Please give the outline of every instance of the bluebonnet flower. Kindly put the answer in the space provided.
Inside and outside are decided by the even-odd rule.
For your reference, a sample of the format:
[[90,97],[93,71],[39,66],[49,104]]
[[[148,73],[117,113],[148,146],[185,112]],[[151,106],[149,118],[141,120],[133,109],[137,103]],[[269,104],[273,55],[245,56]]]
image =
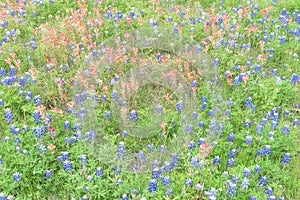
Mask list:
[[16,151],[18,152],[23,148],[21,146],[16,146]]
[[269,196],[271,196],[273,194],[274,190],[270,187],[266,187],[265,189],[265,193]]
[[268,135],[269,136],[270,140],[274,140],[274,132],[269,132]]
[[174,194],[172,189],[171,188],[167,188],[166,192],[166,196],[170,196]]
[[36,124],[40,124],[42,119],[42,117],[40,111],[36,110],[34,112],[33,119],[34,117],[34,121]]
[[252,177],[251,176],[251,170],[248,168],[244,168],[244,175],[248,178]]
[[6,72],[4,68],[1,68],[0,71],[0,77],[6,77]]
[[10,75],[11,77],[16,75],[16,70],[14,66],[11,66],[10,69]]
[[155,168],[154,170],[153,168],[152,175],[152,179],[159,179],[162,172],[161,171],[159,168]]
[[159,62],[162,60],[162,55],[159,51],[157,54],[157,58]]
[[229,158],[230,157],[231,158],[235,158],[237,155],[237,151],[234,149],[233,148],[230,152]]
[[[160,166],[160,162],[156,160],[154,160],[152,164],[152,168],[154,169],[159,167]],[[169,165],[169,164],[170,163],[166,164]]]
[[281,133],[284,135],[288,136],[290,132],[290,127],[287,125],[285,125],[282,130]]
[[187,117],[185,114],[182,118],[182,122],[185,123],[187,123],[188,118]]
[[150,181],[148,191],[149,189],[150,193],[153,193],[159,190],[158,189],[157,183],[158,183],[156,179],[154,179]]
[[258,199],[254,196],[252,196],[248,199],[251,200],[256,200]]
[[145,153],[143,151],[139,151],[137,155],[136,156],[137,161],[141,163],[142,162],[146,163],[147,161]]
[[40,126],[42,127],[33,127],[33,131],[35,134],[37,138],[39,138],[43,136],[44,134],[45,136],[46,130],[44,126]]
[[195,121],[198,117],[198,113],[197,112],[193,112],[192,115],[192,116]]
[[42,98],[38,95],[34,97],[34,105],[37,106],[42,104]]
[[[179,155],[180,154],[173,154],[172,157],[172,162],[170,163],[175,164],[176,164],[180,162]],[[173,166],[175,167],[176,165]]]
[[12,86],[15,81],[15,78],[17,77],[5,77],[4,80],[5,85],[10,86]]
[[199,162],[197,158],[198,157],[195,157],[191,158],[191,159],[190,163],[192,167],[197,168],[199,168]]
[[241,185],[242,189],[247,189],[249,185],[250,181],[246,176],[242,181]]
[[118,149],[118,158],[122,160],[124,160],[126,152],[125,142],[124,144],[124,142],[120,142]]
[[64,124],[64,128],[65,130],[69,130],[71,127],[71,125],[69,121],[65,121]]
[[27,102],[30,102],[32,100],[32,96],[28,94],[27,94],[25,99],[26,99]]
[[229,105],[227,106],[233,107],[234,105],[233,101],[232,100],[228,100],[227,104]]
[[191,178],[187,178],[189,179],[186,179],[184,184],[187,186],[191,186],[193,183],[192,179]]
[[242,77],[240,76],[236,76],[235,78],[234,76],[233,83],[234,86],[239,86],[240,82],[242,82]]
[[95,172],[95,176],[98,177],[102,178],[104,175],[103,171],[98,167]]
[[284,36],[280,37],[277,39],[279,40],[281,45],[287,44],[286,43],[286,37]]
[[88,164],[88,159],[84,153],[82,156],[81,154],[80,160],[81,164]]
[[7,196],[3,193],[1,191],[0,196],[0,200],[7,200],[8,198],[8,196]]
[[160,116],[163,112],[163,106],[159,105],[156,107],[156,111]]
[[4,142],[7,142],[11,139],[7,136],[4,137]]
[[298,125],[299,125],[299,120],[298,119],[294,119],[292,125],[294,127]]
[[138,192],[138,190],[136,189],[131,189],[130,192],[131,195],[136,195]]
[[261,156],[264,155],[264,151],[262,150],[258,150],[257,152],[257,156]]
[[13,114],[9,108],[7,108],[4,113],[5,114],[5,118],[7,123],[10,124],[12,123],[14,119],[14,115]]
[[270,195],[272,196],[269,196],[267,200],[276,200],[276,197],[274,195]]
[[220,60],[219,59],[215,59],[214,62],[214,66],[218,67],[219,65],[220,67]]
[[122,172],[121,169],[117,168],[116,167],[114,171],[116,175],[120,174]]
[[46,153],[47,151],[45,146],[44,145],[40,145],[39,150],[41,152]]
[[272,75],[273,77],[277,76],[278,72],[278,69],[273,69]]
[[19,135],[21,132],[21,131],[17,126],[13,125],[12,126],[11,124],[10,129],[11,134],[15,135]]
[[231,110],[226,110],[225,113],[225,114],[230,120],[231,116]]
[[202,96],[202,101],[203,103],[207,103],[208,101],[207,97],[206,96]]
[[17,144],[20,144],[21,142],[22,141],[18,138],[14,138],[14,142]]
[[270,145],[266,145],[266,147],[264,149],[264,154],[268,156],[269,155],[271,155],[271,149]]
[[300,14],[298,14],[295,21],[296,21],[297,24],[300,25]]
[[24,155],[28,155],[28,150],[23,150],[22,153]]
[[217,190],[215,188],[211,188],[207,193],[206,191],[206,194],[209,198],[209,200],[216,200],[217,198]]
[[61,152],[61,156],[58,157],[58,161],[63,161],[70,160],[70,156],[69,152]]
[[213,160],[213,164],[215,165],[219,165],[221,161],[221,160],[219,156],[215,156]]
[[106,101],[107,100],[107,96],[106,95],[102,95],[101,99],[103,100],[101,101]]
[[184,108],[183,101],[179,101],[177,104],[177,111],[180,113]]
[[131,120],[135,122],[138,121],[139,117],[138,119],[138,115],[136,111],[134,110],[133,110],[130,112],[130,116]]
[[202,191],[204,188],[204,186],[198,183],[198,185],[197,183],[194,187],[196,191]]
[[0,168],[2,166],[4,162],[1,156],[0,157]]
[[251,136],[247,135],[246,138],[245,142],[246,142],[247,145],[249,145],[253,143],[253,140]]
[[164,145],[161,145],[158,150],[158,152],[162,153],[166,150],[165,149]]
[[[83,128],[81,124],[75,124],[73,128],[73,132],[77,132],[82,130],[82,128]],[[66,128],[69,129],[70,129],[70,127]]]
[[72,144],[72,142],[70,138],[68,137],[66,137],[65,140],[66,144]]
[[81,136],[79,134],[75,134],[72,136],[72,140],[71,143],[73,143],[78,142],[78,141]]
[[45,125],[50,125],[52,122],[52,115],[48,114],[47,114],[45,118]]
[[64,161],[63,162],[64,169],[66,172],[71,171],[73,170],[72,161],[66,160]]
[[3,107],[4,106],[4,102],[1,98],[0,100],[0,107]]
[[81,199],[82,200],[88,200],[88,198],[85,194]]
[[127,194],[123,194],[121,199],[124,200],[129,200],[129,196]]
[[237,193],[238,188],[237,188],[236,184],[230,183],[229,182],[229,186],[228,193],[231,198],[234,198]]
[[90,186],[89,188],[88,186],[84,188],[85,191],[90,192]]
[[258,165],[256,165],[254,169],[258,175],[259,174],[260,174],[262,170],[260,166]]
[[196,148],[195,142],[193,141],[191,141],[188,146],[189,149],[192,150]]
[[259,184],[262,185],[267,185],[268,183],[268,178],[266,176],[262,176],[261,178],[260,176]]
[[193,128],[192,125],[188,125],[187,127],[186,125],[186,133],[188,133],[188,134],[192,132]]
[[192,88],[197,88],[198,86],[198,84],[196,80],[194,80],[191,85]]
[[25,86],[25,78],[23,77],[22,76],[19,80],[19,84],[21,88],[24,88]]
[[13,174],[13,177],[16,183],[20,182],[22,179],[22,174],[18,172],[17,172]]
[[86,179],[88,181],[91,183],[94,179],[92,176],[87,176]]
[[171,181],[170,177],[165,177],[165,176],[161,178],[162,182],[162,185],[168,187],[171,185]]
[[235,174],[231,181],[233,184],[237,184],[239,179],[240,178],[236,175]]
[[279,123],[277,121],[273,120],[272,119],[271,126],[272,130],[277,130]]
[[48,179],[52,177],[53,176],[53,172],[50,168],[50,170],[46,170],[45,173],[45,178]]
[[230,158],[227,163],[230,167],[233,167],[235,163],[235,160],[232,158]]
[[282,164],[287,165],[290,163],[291,157],[290,153],[286,153],[283,155]]
[[252,105],[252,98],[250,97],[246,100],[245,105],[246,107],[250,107],[251,109]]
[[235,138],[235,135],[232,133],[230,133],[228,137],[228,142],[234,142]]
[[152,152],[154,152],[154,144],[148,144],[147,146],[149,151]]
[[29,72],[25,72],[25,79],[27,84],[31,83],[30,82],[30,73]]
[[244,124],[244,128],[249,128],[247,129],[251,128],[251,122],[247,119]]
[[198,122],[198,127],[204,128],[202,127],[204,127],[204,123],[202,122]]

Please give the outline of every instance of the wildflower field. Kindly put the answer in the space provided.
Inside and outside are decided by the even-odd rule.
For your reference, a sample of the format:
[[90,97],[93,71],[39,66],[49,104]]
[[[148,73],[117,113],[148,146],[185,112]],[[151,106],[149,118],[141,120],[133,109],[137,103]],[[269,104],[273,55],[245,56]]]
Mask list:
[[181,0],[75,0],[1,0],[0,8],[0,200],[17,199],[123,199],[206,199],[269,200],[300,199],[300,46],[300,3],[296,0]]

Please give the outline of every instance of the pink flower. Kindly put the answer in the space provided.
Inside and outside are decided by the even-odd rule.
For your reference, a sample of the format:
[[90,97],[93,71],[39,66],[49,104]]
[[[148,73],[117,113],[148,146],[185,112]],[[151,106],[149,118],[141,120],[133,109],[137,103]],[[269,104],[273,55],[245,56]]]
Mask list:
[[209,156],[212,150],[211,146],[209,145],[211,144],[205,143],[201,145],[200,145],[199,149],[200,147],[200,153],[199,151],[200,156],[203,156],[204,154],[204,158],[205,157]]

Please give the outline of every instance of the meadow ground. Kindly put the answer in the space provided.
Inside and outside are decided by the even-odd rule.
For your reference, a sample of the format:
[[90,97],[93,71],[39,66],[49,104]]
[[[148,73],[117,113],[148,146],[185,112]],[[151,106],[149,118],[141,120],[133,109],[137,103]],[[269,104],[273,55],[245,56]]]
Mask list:
[[280,0],[250,1],[238,0],[152,0],[148,1],[106,0],[40,0],[4,0],[0,4],[0,199],[184,199],[241,199],[295,200],[300,199],[300,159],[299,155],[300,135],[300,61],[300,4],[295,0],[284,1]]

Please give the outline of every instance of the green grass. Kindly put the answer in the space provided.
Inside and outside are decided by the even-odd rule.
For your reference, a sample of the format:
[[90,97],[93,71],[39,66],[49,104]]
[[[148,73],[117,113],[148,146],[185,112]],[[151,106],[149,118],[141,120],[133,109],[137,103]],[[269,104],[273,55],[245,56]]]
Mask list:
[[[292,85],[290,81],[293,74],[300,75],[299,58],[293,58],[293,54],[299,54],[299,41],[283,29],[277,30],[271,20],[262,25],[258,22],[265,17],[259,12],[272,4],[271,0],[251,2],[258,5],[257,16],[245,16],[240,21],[237,15],[234,17],[233,7],[247,6],[247,0],[225,0],[222,10],[218,10],[220,5],[220,0],[180,1],[143,1],[107,0],[95,6],[94,1],[83,1],[79,2],[64,0],[51,4],[48,0],[43,6],[26,4],[27,15],[22,18],[27,24],[17,22],[8,14],[9,26],[0,32],[0,41],[9,30],[16,29],[17,35],[8,43],[1,43],[0,67],[9,72],[10,64],[6,64],[8,58],[12,59],[12,65],[16,65],[17,60],[22,61],[16,76],[23,77],[24,73],[35,69],[38,83],[31,83],[21,89],[17,83],[12,86],[5,86],[1,81],[5,79],[0,77],[0,97],[5,103],[0,109],[0,194],[6,196],[11,195],[18,199],[85,199],[121,199],[124,193],[133,199],[208,199],[207,192],[213,188],[218,190],[218,199],[230,199],[226,182],[236,175],[239,177],[237,195],[232,199],[248,199],[252,196],[262,199],[268,199],[263,186],[257,187],[261,176],[269,177],[267,187],[272,187],[276,198],[283,197],[294,200],[300,196],[299,126],[291,127],[294,118],[299,119],[299,83]],[[173,34],[174,24],[167,22],[170,16],[179,26],[185,22],[180,33],[187,37],[191,36],[190,28],[194,27],[193,40],[200,44],[204,41],[210,47],[207,51],[212,60],[217,58],[221,61],[218,71],[226,101],[232,99],[235,106],[221,105],[222,111],[231,110],[231,118],[226,117],[224,121],[224,130],[209,156],[203,158],[197,145],[200,138],[206,138],[210,133],[209,125],[212,119],[209,115],[215,101],[205,82],[208,75],[203,74],[196,78],[189,77],[188,72],[195,76],[198,66],[184,67],[184,62],[189,60],[183,56],[181,65],[176,63],[177,55],[167,49],[139,49],[138,59],[157,59],[158,50],[164,57],[169,57],[169,64],[163,65],[155,60],[154,65],[162,68],[166,66],[181,71],[189,85],[195,78],[200,86],[195,95],[197,99],[194,103],[198,106],[199,112],[198,121],[204,122],[204,128],[198,127],[193,129],[193,134],[184,137],[186,127],[182,122],[182,117],[187,113],[177,114],[176,105],[182,97],[169,86],[155,77],[150,77],[129,99],[128,111],[137,110],[139,115],[138,122],[126,121],[110,95],[117,87],[108,83],[118,75],[122,81],[135,66],[134,62],[127,64],[123,60],[110,65],[111,71],[99,68],[109,65],[103,61],[100,65],[96,65],[97,76],[92,82],[99,99],[94,111],[89,108],[92,104],[90,100],[83,107],[90,112],[86,120],[80,121],[74,115],[66,113],[66,104],[74,99],[74,94],[88,90],[91,86],[80,85],[77,90],[72,83],[79,78],[78,73],[93,66],[93,62],[85,63],[86,56],[93,56],[94,51],[103,42],[113,46],[114,37],[140,28],[153,27],[148,21],[156,20],[160,29],[170,30],[169,34]],[[161,161],[172,162],[172,153],[179,153],[180,163],[170,172],[162,172],[161,176],[169,176],[172,184],[167,188],[159,178],[157,192],[149,193],[149,183],[153,179],[151,171],[140,173],[124,171],[117,175],[114,170],[116,166],[121,168],[127,161],[117,160],[118,147],[121,141],[125,143],[127,156],[142,151],[148,156],[148,165],[161,154],[151,153],[147,146],[153,144],[156,152],[162,145],[169,150],[167,159]],[[236,50],[231,46],[217,48],[215,43],[205,39],[213,34],[212,30],[204,32],[205,24],[212,15],[222,15],[225,10],[231,17],[230,26],[235,18],[241,27],[238,32],[243,38],[237,37],[228,30],[224,31],[222,38],[214,38],[219,42],[223,38],[225,42],[234,39],[239,46],[250,43],[251,50]],[[34,122],[34,111],[38,109],[33,100],[35,95],[40,95],[46,110],[41,119],[45,120],[47,114],[52,115],[52,123],[46,126],[54,128],[56,135],[51,135],[49,130],[44,136],[37,138],[32,128],[43,126]],[[272,7],[270,17],[278,23],[283,8],[292,13],[300,10],[300,5],[296,0],[288,1],[278,0],[277,5]],[[246,66],[249,57],[253,58],[252,64],[246,67],[244,72],[250,72],[250,80],[231,87],[224,76],[225,72],[233,72],[232,81],[244,71],[234,69],[238,66]],[[277,130],[273,130],[270,121],[259,136],[255,133],[257,126],[273,108],[277,108],[280,120]],[[125,18],[120,24],[104,17],[108,13],[109,7],[113,9],[112,13],[121,12],[128,16],[133,9],[139,17],[129,25]],[[268,26],[268,34],[275,32],[275,40],[270,39],[263,49],[274,49],[273,59],[262,61],[257,59],[260,54],[268,57],[271,53],[262,51],[259,43],[264,35],[264,26]],[[166,130],[153,128],[153,123],[160,125],[159,119],[149,113],[158,104],[163,105],[166,113]],[[122,136],[122,132],[129,124],[139,127],[133,130],[143,131],[142,135],[158,130],[152,138],[137,138],[127,130],[127,137]],[[62,152],[69,152],[73,168],[72,172],[65,172],[63,162],[57,161]],[[242,189],[241,184],[244,177],[244,167],[253,170],[248,189]],[[84,138],[88,132],[93,130],[97,132],[99,138],[93,143],[87,143]],[[232,148],[238,151],[234,167],[229,167],[227,163]],[[271,145],[272,155],[257,157],[257,151],[264,149],[266,145]],[[22,131],[19,135],[12,134],[11,124],[21,129],[25,125],[29,126],[29,132]],[[14,120],[12,124],[6,123],[4,111],[8,108],[12,111]],[[203,159],[205,166],[196,168],[191,165],[191,158]],[[208,12],[203,22],[192,25],[189,21],[201,17],[201,10]],[[247,35],[251,18],[260,31]],[[290,153],[292,157],[289,165],[282,165],[283,153]],[[248,96],[252,98],[256,110],[244,106]],[[170,5],[186,12],[184,16],[169,11]],[[280,133],[285,124],[291,126],[288,137]],[[22,181],[15,183],[13,175],[16,171],[22,173]],[[277,78],[286,77],[280,85],[272,74],[274,69],[278,70]],[[294,30],[299,28],[295,18],[287,27]],[[83,124],[82,130],[74,133],[73,128],[79,121]],[[208,97],[207,109],[202,109],[202,96]],[[247,133],[253,137],[253,144],[247,145],[245,141]],[[103,170],[103,178],[94,176],[97,167]],[[277,37],[285,35],[287,39],[286,44],[281,45]],[[88,164],[80,164],[80,158],[84,153],[88,159]],[[67,139],[73,140],[75,133],[81,139],[71,144],[66,143]],[[215,156],[220,156],[221,164],[217,166],[212,164]],[[51,169],[54,175],[49,179],[45,179],[45,171]],[[30,89],[33,94],[33,99],[28,103],[25,98]],[[33,37],[38,48],[32,51],[30,42]],[[259,164],[262,169],[261,174],[256,174],[253,168]],[[229,133],[235,133],[235,142],[228,142]],[[243,126],[246,120],[252,121],[249,130]],[[65,121],[70,121],[71,125],[70,131],[64,128]],[[132,49],[122,56],[127,58],[134,55]],[[193,180],[192,186],[184,185],[188,177]],[[197,183],[204,185],[204,189],[199,191],[195,189]],[[261,65],[261,71],[254,75],[256,65]],[[192,139],[195,144],[195,149],[187,148]],[[169,196],[165,195],[168,188],[172,189],[174,194]],[[64,110],[64,114],[51,111],[52,108]],[[60,86],[56,82],[62,77],[65,83]],[[51,71],[45,68],[56,60]],[[47,147],[52,144],[56,146],[52,153]],[[46,153],[39,151],[41,145],[45,145]],[[173,97],[167,100],[162,97],[168,93]],[[107,118],[104,111],[110,111],[112,116]],[[92,24],[95,19],[100,21],[97,27]],[[267,135],[274,131],[274,141]],[[67,65],[71,66],[69,70],[60,70]],[[95,179],[89,183],[87,176],[91,176]],[[215,13],[211,11],[213,5],[216,9]],[[22,150],[27,150],[28,154],[24,155]],[[100,99],[106,94],[107,100]],[[9,51],[16,53],[15,58]],[[102,86],[108,86],[107,92]],[[289,111],[289,115],[285,115],[284,111]],[[162,45],[170,42],[164,40]],[[227,171],[228,177],[222,175]],[[23,91],[25,96],[18,95]],[[34,10],[38,16],[33,16]],[[21,147],[19,153],[16,147]],[[102,84],[97,83],[101,78]],[[15,0],[8,3],[15,4]],[[98,16],[95,7],[99,10]]]

